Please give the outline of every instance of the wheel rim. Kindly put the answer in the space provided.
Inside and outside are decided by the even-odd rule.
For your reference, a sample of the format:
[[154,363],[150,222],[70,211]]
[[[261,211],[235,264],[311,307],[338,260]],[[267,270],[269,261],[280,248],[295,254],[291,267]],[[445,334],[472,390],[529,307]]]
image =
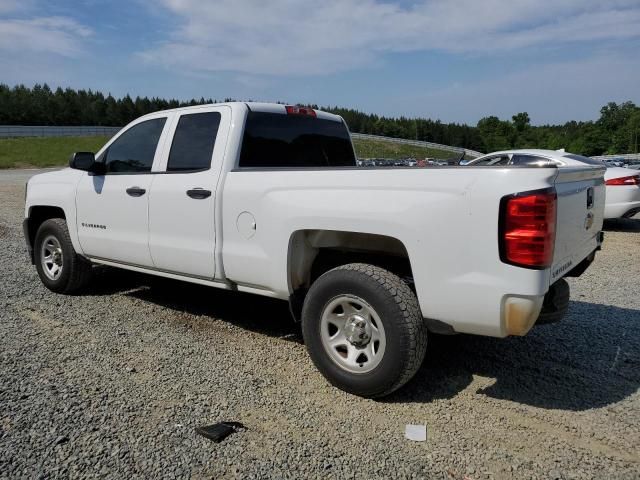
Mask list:
[[386,338],[383,325],[377,313],[368,303],[359,297],[352,295],[341,295],[332,299],[324,308],[321,319],[321,339],[324,349],[332,360],[343,369],[352,373],[365,373],[369,372],[378,366],[384,355],[386,346]]
[[58,239],[55,236],[51,235],[45,238],[42,244],[40,257],[41,259],[41,264],[44,272],[47,277],[52,280],[57,280],[62,273],[63,267],[63,254],[61,245]]

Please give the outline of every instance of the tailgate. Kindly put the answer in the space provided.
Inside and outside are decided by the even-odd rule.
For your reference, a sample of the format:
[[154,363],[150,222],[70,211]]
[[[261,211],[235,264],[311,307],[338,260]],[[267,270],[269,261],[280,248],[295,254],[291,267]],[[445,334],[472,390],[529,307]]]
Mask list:
[[555,182],[555,187],[557,194],[557,214],[556,235],[553,264],[552,263],[550,283],[554,282],[565,275],[598,247],[598,235],[602,228],[603,223],[605,200],[605,188],[603,176],[606,168],[597,166],[571,167],[559,167]]

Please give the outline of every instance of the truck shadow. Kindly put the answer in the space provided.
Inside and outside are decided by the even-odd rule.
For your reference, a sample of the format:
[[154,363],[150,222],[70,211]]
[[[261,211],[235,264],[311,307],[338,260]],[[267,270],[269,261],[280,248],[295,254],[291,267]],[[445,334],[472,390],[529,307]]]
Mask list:
[[111,295],[119,293],[161,306],[178,314],[188,314],[176,316],[181,324],[200,329],[206,328],[208,323],[212,323],[217,319],[231,323],[241,328],[285,340],[303,344],[300,326],[292,320],[287,302],[246,293],[221,290],[209,287],[107,267],[97,267],[96,277],[84,294],[89,295]]
[[640,344],[637,339],[640,333],[640,311],[583,302],[571,302],[569,313],[561,323],[536,327],[526,336],[501,339],[464,335],[448,337],[432,337],[426,361],[412,381],[384,401],[397,402],[428,402],[434,399],[450,399],[469,387],[473,393],[501,400],[506,400],[541,408],[579,411],[603,407],[620,401],[635,393],[640,385]]
[[[426,360],[416,376],[404,387],[380,401],[394,403],[414,402],[427,403],[435,399],[451,399],[466,390],[495,399],[510,401],[541,408],[577,411],[603,407],[620,401],[635,393],[640,385],[640,311],[584,302],[571,302],[569,313],[561,323],[536,327],[526,336],[500,339],[467,335],[445,336],[431,336]],[[203,329],[217,320],[228,322],[240,328],[302,345],[300,326],[292,321],[286,302],[253,295],[226,291],[115,269],[105,269],[100,271],[87,295],[107,295],[121,293],[174,311],[181,324],[193,322],[193,327]]]

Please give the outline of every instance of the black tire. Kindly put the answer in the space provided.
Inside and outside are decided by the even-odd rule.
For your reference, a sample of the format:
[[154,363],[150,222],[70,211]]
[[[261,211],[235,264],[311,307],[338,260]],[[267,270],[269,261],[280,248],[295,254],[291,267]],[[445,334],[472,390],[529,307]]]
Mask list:
[[[420,310],[416,296],[406,283],[397,276],[386,270],[372,265],[355,263],[341,266],[327,272],[318,278],[312,285],[305,299],[302,314],[302,328],[305,344],[311,358],[315,365],[331,384],[347,392],[364,397],[381,397],[389,394],[402,386],[412,378],[423,362],[427,345],[427,329]],[[322,314],[331,301],[343,295],[354,295],[367,302],[375,311],[383,325],[386,339],[386,347],[376,367],[365,373],[353,373],[340,366],[327,352],[321,338],[321,322]]]
[[[90,281],[92,270],[91,263],[76,253],[73,247],[65,220],[58,218],[45,220],[39,227],[35,237],[34,246],[34,258],[37,271],[42,282],[47,288],[56,293],[70,294],[79,292]],[[49,277],[45,272],[45,267],[42,260],[42,251],[44,241],[53,236],[59,243],[62,252],[61,271],[58,277],[54,279]]]
[[570,287],[568,283],[565,279],[561,279],[552,284],[544,299],[542,309],[536,323],[538,325],[549,324],[559,322],[564,316],[568,310],[570,295]]

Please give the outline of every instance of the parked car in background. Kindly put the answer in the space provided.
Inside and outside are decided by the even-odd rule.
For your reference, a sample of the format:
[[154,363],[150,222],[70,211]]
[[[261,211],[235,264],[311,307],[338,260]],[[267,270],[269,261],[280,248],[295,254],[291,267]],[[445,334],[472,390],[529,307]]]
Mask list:
[[625,163],[621,160],[605,160],[604,162],[607,167],[624,167],[625,165]]
[[[604,176],[606,187],[606,195],[604,219],[631,218],[640,212],[640,173],[625,168],[615,166],[608,167]],[[496,152],[459,164],[466,166],[544,166],[548,165],[567,166],[584,164],[591,165],[607,165],[611,162],[604,163],[595,159],[578,155],[563,151],[556,151],[532,149],[526,150],[515,150]]]
[[605,173],[606,199],[604,217],[605,219],[626,218],[631,218],[640,212],[640,172],[627,168],[613,167],[607,169]]
[[586,165],[605,167],[601,161],[563,151],[556,151],[540,149],[519,149],[494,152],[477,158],[460,163],[461,166],[534,166],[543,167],[547,166],[566,167],[582,167]]

